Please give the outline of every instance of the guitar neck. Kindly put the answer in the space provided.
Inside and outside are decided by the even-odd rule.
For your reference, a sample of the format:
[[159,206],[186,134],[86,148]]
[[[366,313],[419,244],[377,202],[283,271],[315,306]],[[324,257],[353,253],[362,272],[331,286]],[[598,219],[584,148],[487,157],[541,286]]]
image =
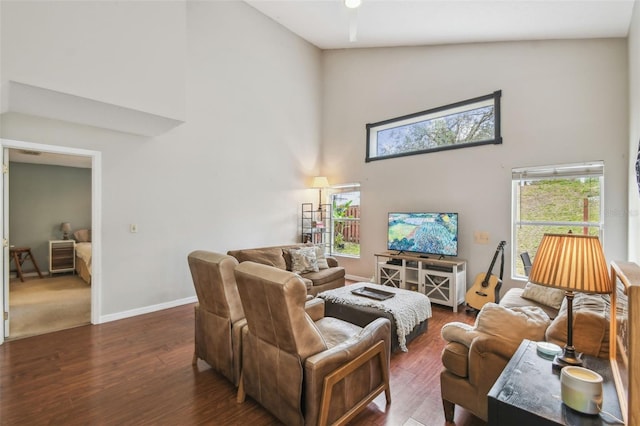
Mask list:
[[483,285],[486,285],[488,282],[497,259],[498,255],[503,248],[506,243],[505,241],[502,241],[498,246],[495,253],[493,258],[483,281]]

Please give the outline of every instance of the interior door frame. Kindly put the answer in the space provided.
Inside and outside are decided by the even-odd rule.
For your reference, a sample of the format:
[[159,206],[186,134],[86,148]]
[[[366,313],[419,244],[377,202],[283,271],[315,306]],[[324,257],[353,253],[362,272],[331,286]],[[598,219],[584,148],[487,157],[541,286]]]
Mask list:
[[[90,157],[92,166],[91,200],[92,254],[91,267],[92,271],[91,284],[91,324],[100,324],[102,287],[101,272],[101,215],[102,211],[101,200],[101,181],[102,177],[101,166],[101,152],[90,150],[7,139],[0,138],[0,149],[4,153],[5,149],[19,149],[77,156]],[[5,312],[9,312],[9,245],[3,243],[3,260],[0,264],[3,285],[0,294],[0,304]],[[3,219],[0,223],[2,238],[8,242],[8,215],[9,207],[8,192],[5,188],[6,174],[3,173],[1,198]],[[8,335],[8,321],[3,321],[3,325],[0,329],[0,345]],[[8,165],[8,159],[3,156],[3,164]]]

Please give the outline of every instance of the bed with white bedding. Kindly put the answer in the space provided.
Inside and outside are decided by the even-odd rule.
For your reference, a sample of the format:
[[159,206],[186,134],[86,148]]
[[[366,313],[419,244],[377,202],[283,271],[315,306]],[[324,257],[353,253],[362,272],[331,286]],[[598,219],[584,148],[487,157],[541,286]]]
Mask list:
[[91,261],[92,253],[91,230],[85,230],[74,231],[74,235],[76,242],[76,246],[75,250],[76,254],[76,262],[75,262],[77,274],[85,281],[90,284],[91,282]]

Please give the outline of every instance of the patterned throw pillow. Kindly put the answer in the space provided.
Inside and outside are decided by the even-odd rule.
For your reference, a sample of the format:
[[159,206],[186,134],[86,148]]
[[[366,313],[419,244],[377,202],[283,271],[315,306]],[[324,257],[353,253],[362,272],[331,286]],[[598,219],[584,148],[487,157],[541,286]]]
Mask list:
[[289,250],[292,260],[292,272],[299,274],[309,272],[319,272],[318,264],[316,256],[316,248],[312,246],[298,249],[291,249]]
[[318,267],[318,269],[328,269],[329,267],[328,263],[325,257],[325,247],[320,245],[316,246],[315,247],[315,253],[317,261]]
[[522,297],[556,309],[560,309],[563,300],[565,296],[565,292],[564,290],[547,287],[528,282],[525,287],[522,293]]

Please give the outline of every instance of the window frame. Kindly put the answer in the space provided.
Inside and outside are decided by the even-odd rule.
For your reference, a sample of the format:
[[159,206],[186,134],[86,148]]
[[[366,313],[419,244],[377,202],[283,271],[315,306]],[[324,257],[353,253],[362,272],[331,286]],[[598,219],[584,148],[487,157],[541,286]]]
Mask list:
[[[500,120],[500,109],[501,89],[490,94],[415,113],[373,123],[366,124],[366,155],[365,162],[415,155],[454,149],[493,144],[502,144]],[[466,111],[470,111],[475,108],[465,108],[471,105],[485,106],[490,105],[492,100],[494,111],[494,138],[470,142],[455,143],[431,148],[413,150],[387,155],[380,155],[376,153],[378,145],[378,133],[391,129],[433,120]]]
[[[604,231],[604,215],[605,209],[604,204],[605,196],[604,161],[593,161],[590,162],[517,168],[512,169],[512,188],[511,195],[512,199],[511,238],[512,255],[511,270],[511,278],[515,280],[527,280],[527,275],[519,274],[517,267],[522,263],[517,238],[519,226],[545,226],[588,227],[597,229],[599,238],[603,243]],[[599,221],[524,221],[520,219],[520,211],[519,186],[524,182],[557,179],[564,179],[597,178],[599,182]],[[532,259],[534,253],[529,253]]]

